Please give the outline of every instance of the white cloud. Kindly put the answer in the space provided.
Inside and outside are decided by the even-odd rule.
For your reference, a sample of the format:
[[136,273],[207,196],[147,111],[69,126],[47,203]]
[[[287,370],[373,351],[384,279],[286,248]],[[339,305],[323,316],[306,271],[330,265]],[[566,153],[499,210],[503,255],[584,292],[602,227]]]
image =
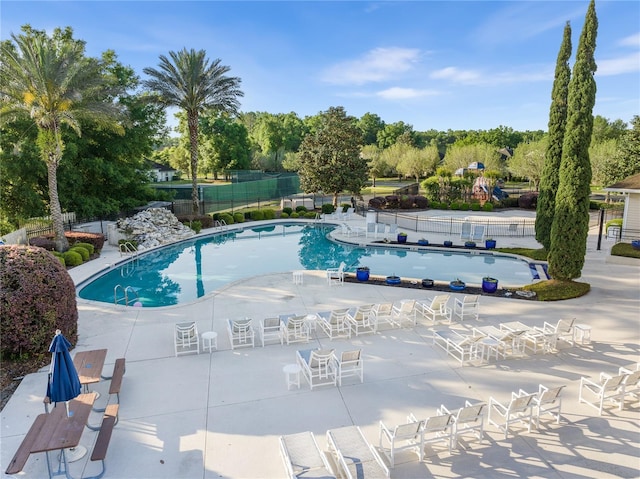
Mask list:
[[326,82],[336,84],[350,84],[361,85],[366,83],[383,81],[412,69],[419,58],[421,52],[417,49],[391,47],[387,48],[378,48],[371,50],[358,59],[341,62],[332,66],[325,71],[321,78]]
[[418,98],[428,96],[435,96],[440,94],[438,91],[434,90],[417,89],[397,87],[393,87],[377,92],[376,95],[384,99],[391,100],[400,100]]
[[610,76],[633,72],[637,72],[640,71],[640,52],[635,52],[626,56],[604,60],[596,60],[597,68],[596,75],[601,76]]
[[430,73],[430,78],[435,79],[439,79],[450,80],[457,83],[476,83],[481,80],[481,76],[478,72],[471,70],[462,70],[455,67],[447,67]]
[[619,41],[619,45],[624,46],[636,47],[640,47],[640,32],[626,37]]

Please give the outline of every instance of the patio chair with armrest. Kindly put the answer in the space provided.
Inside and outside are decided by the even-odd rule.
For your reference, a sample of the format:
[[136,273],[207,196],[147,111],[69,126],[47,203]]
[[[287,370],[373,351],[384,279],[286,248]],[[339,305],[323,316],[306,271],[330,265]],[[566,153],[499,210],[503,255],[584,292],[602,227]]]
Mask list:
[[457,447],[459,437],[471,433],[482,442],[484,433],[484,423],[485,413],[487,406],[485,403],[479,403],[473,404],[466,399],[464,406],[455,411],[451,412],[443,405],[440,406],[439,411],[442,414],[452,414],[454,424],[453,433],[452,446]]
[[361,384],[363,381],[363,368],[362,349],[345,351],[338,355],[334,353],[334,361],[338,385],[342,387],[342,379],[346,377],[359,377]]
[[[534,401],[536,422],[536,428],[539,428],[540,416],[544,414],[550,414],[556,418],[556,424],[560,424],[560,418],[562,402],[561,393],[565,385],[553,388],[548,388],[540,384],[539,389],[533,400]],[[520,390],[519,395],[527,395],[526,391]]]
[[398,303],[394,303],[392,310],[392,320],[398,327],[402,327],[402,323],[405,322],[410,323],[410,325],[415,326],[416,324],[416,307],[415,309],[416,301],[414,300],[406,299],[401,301]]
[[451,322],[451,316],[452,310],[447,306],[450,296],[449,294],[441,294],[431,298],[429,298],[424,301],[416,301],[416,310],[421,313],[424,318],[433,322],[437,322],[440,318],[448,321],[446,322]]
[[252,319],[248,318],[234,320],[230,319],[227,320],[227,330],[232,350],[238,347],[254,347],[254,342],[255,334],[252,325]]
[[308,343],[310,338],[309,326],[306,320],[306,316],[288,316],[285,318],[281,317],[281,333],[282,337],[287,344],[288,345],[295,342],[303,342]]
[[464,365],[465,361],[471,361],[478,358],[478,342],[484,338],[481,336],[475,336],[462,334],[455,330],[448,329],[433,332],[433,345],[437,345],[441,347],[450,355]]
[[392,468],[395,467],[395,456],[398,451],[407,450],[415,451],[420,461],[422,461],[424,454],[423,434],[424,420],[419,421],[413,416],[409,416],[406,423],[395,426],[393,429],[388,428],[381,420],[379,423],[379,450],[383,452],[389,461]]
[[510,427],[514,423],[521,422],[526,424],[528,432],[531,432],[531,425],[533,418],[534,398],[536,394],[517,393],[513,392],[509,404],[502,404],[491,396],[489,403],[489,414],[488,421],[502,431],[504,431],[504,438],[507,439]]
[[351,331],[346,318],[348,309],[337,309],[339,310],[325,311],[316,313],[317,319],[317,323],[325,333],[332,340],[338,337],[351,337]]
[[[600,373],[599,382],[593,381],[585,377],[581,377],[579,395],[579,403],[585,403],[597,409],[601,416],[605,401],[610,401],[618,405],[620,411],[623,407],[625,394],[624,382],[627,376],[625,373],[611,376],[603,372]],[[589,398],[584,396],[592,396]]]
[[572,346],[575,344],[574,339],[574,325],[575,319],[561,319],[555,324],[553,324],[545,321],[542,328],[535,328],[548,335],[551,341],[551,345],[552,349],[557,349],[557,340],[564,340]]
[[298,350],[296,353],[296,359],[302,370],[303,375],[309,384],[311,390],[315,387],[319,386],[330,385],[336,386],[337,374],[333,349],[310,349],[306,350]]
[[[427,444],[439,443],[443,442],[447,444],[448,452],[451,453],[453,445],[454,431],[454,419],[453,415],[443,410],[438,410],[435,415],[429,417],[424,421],[424,425],[422,431],[422,441],[423,447]],[[416,420],[411,414],[410,419]]]
[[272,340],[279,341],[281,345],[283,344],[282,323],[279,317],[263,318],[260,323],[260,335],[263,348],[267,342],[265,341]]
[[327,281],[330,286],[343,284],[344,280],[344,274],[346,266],[345,262],[341,262],[338,268],[327,268],[326,273]]
[[[618,374],[625,374],[626,376],[624,382],[624,393],[623,402],[627,395],[630,395],[636,398],[640,397],[640,363],[638,363],[635,370],[633,370],[622,367],[619,368]],[[624,408],[624,402],[623,405]]]
[[194,353],[199,354],[199,347],[200,341],[196,323],[192,321],[190,322],[184,322],[175,324],[174,333],[174,348],[176,357],[182,354],[187,354]]
[[393,310],[393,303],[388,302],[386,303],[379,303],[374,305],[372,312],[374,319],[377,328],[381,321],[388,322],[393,328],[394,324],[392,312]]
[[362,333],[375,333],[377,330],[377,323],[376,318],[373,312],[374,304],[368,304],[366,305],[362,305],[356,308],[352,308],[347,311],[346,318],[347,323],[353,333],[357,336]]
[[521,337],[524,348],[528,347],[535,355],[541,347],[544,352],[549,352],[553,349],[555,334],[551,332],[547,332],[527,325],[519,321],[510,321],[512,322],[500,323],[499,328],[503,330],[517,332],[522,331]]
[[479,303],[480,295],[465,295],[461,298],[455,298],[454,303],[454,307],[453,311],[454,315],[458,317],[462,322],[466,316],[472,317],[473,319],[478,320],[479,318]]

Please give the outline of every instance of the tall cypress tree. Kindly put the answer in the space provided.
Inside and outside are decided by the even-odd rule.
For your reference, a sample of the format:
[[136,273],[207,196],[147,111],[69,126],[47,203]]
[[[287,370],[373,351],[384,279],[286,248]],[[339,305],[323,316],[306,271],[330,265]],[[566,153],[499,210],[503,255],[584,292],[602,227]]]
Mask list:
[[555,210],[551,233],[551,245],[548,258],[550,275],[554,278],[561,280],[571,280],[580,276],[584,262],[589,221],[589,202],[591,175],[590,157],[588,151],[591,139],[593,126],[593,116],[592,111],[595,103],[596,89],[594,74],[597,68],[594,57],[598,24],[595,9],[595,1],[591,0],[586,15],[584,25],[579,42],[568,95],[568,116],[562,151],[558,189],[555,200]]
[[569,63],[572,48],[571,39],[571,28],[568,21],[564,29],[563,39],[557,59],[548,126],[548,144],[545,154],[545,161],[540,183],[535,226],[536,240],[542,244],[547,251],[551,248],[551,230],[555,209],[555,197],[558,189],[560,165],[567,118],[567,112],[568,90],[571,74]]

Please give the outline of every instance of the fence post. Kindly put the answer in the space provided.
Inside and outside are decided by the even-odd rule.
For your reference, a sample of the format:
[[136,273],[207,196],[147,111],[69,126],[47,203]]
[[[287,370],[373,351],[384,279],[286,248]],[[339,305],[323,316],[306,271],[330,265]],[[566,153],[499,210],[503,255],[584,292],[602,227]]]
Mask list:
[[603,232],[604,215],[605,211],[604,208],[601,208],[599,213],[599,229],[598,233],[597,250],[599,251],[601,248],[602,230]]

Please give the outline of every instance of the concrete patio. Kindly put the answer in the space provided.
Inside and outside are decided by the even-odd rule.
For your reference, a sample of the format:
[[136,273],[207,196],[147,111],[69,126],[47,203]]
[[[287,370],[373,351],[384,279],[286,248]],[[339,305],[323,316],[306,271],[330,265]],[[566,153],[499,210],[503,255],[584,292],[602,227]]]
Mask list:
[[[120,421],[115,427],[107,456],[106,479],[214,478],[253,479],[286,477],[278,442],[280,435],[312,430],[322,449],[326,449],[325,431],[347,425],[359,425],[370,443],[378,445],[379,420],[392,428],[412,413],[422,419],[434,414],[441,404],[452,410],[464,405],[465,400],[489,402],[490,397],[506,403],[517,389],[536,392],[540,383],[550,387],[564,385],[562,421],[542,420],[539,430],[516,426],[506,441],[496,427],[486,424],[484,442],[465,440],[450,455],[444,446],[428,447],[423,463],[411,452],[402,453],[391,471],[391,478],[628,478],[640,477],[640,401],[629,396],[622,411],[609,404],[601,417],[593,407],[577,403],[581,376],[597,379],[601,371],[614,375],[620,366],[632,368],[640,361],[640,270],[638,265],[619,265],[607,261],[610,242],[597,252],[595,230],[590,237],[582,280],[591,284],[591,293],[579,299],[548,303],[482,295],[480,320],[452,324],[457,330],[518,320],[535,327],[567,317],[592,326],[592,343],[581,345],[562,344],[557,352],[462,366],[439,348],[432,347],[432,330],[449,327],[419,320],[415,328],[395,329],[383,328],[375,334],[330,341],[318,328],[309,344],[276,345],[231,350],[225,328],[226,318],[251,317],[256,325],[264,317],[289,313],[308,313],[363,304],[434,296],[425,290],[348,283],[329,288],[322,271],[305,271],[303,284],[294,285],[290,272],[254,277],[230,285],[198,301],[184,306],[145,309],[79,300],[79,340],[74,351],[108,348],[105,371],[109,373],[116,359],[125,356],[127,363],[120,399]],[[287,389],[283,367],[294,362],[296,349],[327,347],[340,351],[362,347],[365,364],[364,383],[347,378],[341,387],[310,389],[303,379],[301,389]],[[42,399],[46,388],[47,370],[26,376],[1,414],[1,459],[3,472],[37,414],[43,413]],[[217,331],[218,351],[174,357],[173,324],[194,319],[200,332]],[[70,270],[74,281],[79,282],[120,259],[116,249],[106,246],[100,259]],[[44,453],[31,456],[19,478],[44,478],[48,475]],[[93,475],[100,469],[87,456],[69,466],[73,477]],[[85,429],[82,442],[90,451],[98,433]],[[102,394],[97,403],[105,404],[109,382],[100,382],[94,389]],[[510,238],[510,243],[534,245],[532,238]],[[92,413],[91,423],[99,422],[100,414]]]

